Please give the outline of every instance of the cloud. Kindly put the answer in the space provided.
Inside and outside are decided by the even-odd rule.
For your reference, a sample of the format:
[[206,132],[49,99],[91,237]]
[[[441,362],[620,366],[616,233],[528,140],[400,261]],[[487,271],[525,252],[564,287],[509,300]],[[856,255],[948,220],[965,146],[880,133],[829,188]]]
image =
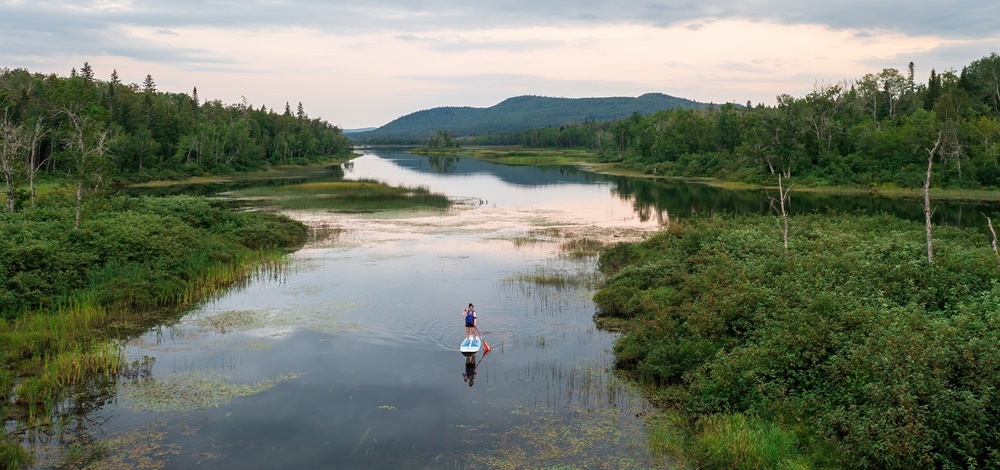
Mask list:
[[507,1],[404,0],[0,0],[0,66],[63,73],[87,60],[104,77],[114,67],[125,78],[153,74],[162,89],[185,90],[196,84],[204,97],[231,102],[246,94],[251,101],[273,107],[304,100],[313,114],[355,127],[379,124],[414,110],[446,105],[489,106],[513,95],[576,96],[636,96],[650,91],[704,101],[770,102],[778,93],[807,93],[816,81],[836,82],[894,66],[902,70],[912,60],[920,77],[931,69],[959,68],[1000,48],[995,18],[1000,17],[1000,2],[957,0],[946,3],[924,0],[830,0],[822,3],[781,0],[643,0],[628,3],[591,0]]

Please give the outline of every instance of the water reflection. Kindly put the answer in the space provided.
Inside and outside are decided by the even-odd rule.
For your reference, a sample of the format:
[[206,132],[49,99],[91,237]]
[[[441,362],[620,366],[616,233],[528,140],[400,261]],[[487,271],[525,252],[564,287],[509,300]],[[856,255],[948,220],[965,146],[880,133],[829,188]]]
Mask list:
[[[595,174],[574,167],[560,166],[539,167],[507,166],[468,158],[416,156],[397,149],[370,149],[371,153],[400,167],[415,171],[455,176],[472,175],[489,175],[511,185],[530,187],[541,187],[555,185],[605,185],[618,198],[629,205],[641,222],[653,221],[664,226],[670,217],[678,218],[723,213],[741,214],[750,213],[771,213],[767,190],[731,190],[695,183]],[[846,195],[805,192],[791,192],[791,214],[862,211],[869,213],[889,213],[908,220],[923,221],[923,201],[919,199],[905,199],[881,197],[876,195]],[[932,200],[934,223],[964,227],[985,227],[987,221],[983,215],[1000,212],[1000,202],[949,200]]]
[[[136,442],[119,436],[138,436],[172,450],[157,457],[169,468],[316,468],[422,468],[511,467],[646,468],[657,465],[646,446],[641,417],[651,408],[636,391],[613,375],[615,333],[597,329],[592,319],[597,246],[654,231],[671,219],[720,212],[768,212],[764,192],[729,191],[698,185],[597,175],[566,167],[508,167],[475,160],[419,157],[398,151],[377,151],[330,171],[322,171],[314,178],[370,178],[407,186],[423,186],[459,201],[476,200],[436,213],[346,214],[304,209],[288,213],[314,228],[306,247],[291,256],[291,267],[279,276],[262,276],[136,338],[126,347],[130,358],[149,358],[135,384],[119,383],[114,400],[101,388],[93,393],[90,407],[67,413],[97,441]],[[458,386],[458,345],[464,330],[453,308],[475,298],[483,337],[489,338],[492,352],[462,357],[463,386]],[[906,205],[914,202],[794,194],[793,211],[881,209],[880,203]],[[942,203],[935,215],[964,224],[973,221],[979,209],[958,205],[958,217]],[[191,397],[184,403],[144,402],[162,392]],[[265,184],[286,184],[297,180],[283,179]],[[132,464],[149,457],[133,455]]]
[[478,364],[477,360],[477,356],[474,354],[465,357],[465,368],[462,377],[464,382],[468,383],[469,387],[472,387],[474,384],[474,380],[476,376],[476,372]]

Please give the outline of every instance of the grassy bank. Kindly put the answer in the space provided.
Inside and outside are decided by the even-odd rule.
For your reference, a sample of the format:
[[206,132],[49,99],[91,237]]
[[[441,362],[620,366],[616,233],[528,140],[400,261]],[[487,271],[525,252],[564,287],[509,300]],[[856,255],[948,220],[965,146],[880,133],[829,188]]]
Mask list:
[[432,193],[426,188],[393,187],[373,180],[361,180],[359,181],[337,181],[311,182],[282,186],[255,187],[233,191],[230,194],[238,198],[265,199],[275,201],[280,207],[288,209],[324,209],[343,212],[363,212],[420,208],[447,208],[451,203],[446,196]]
[[[34,208],[0,215],[0,345],[0,404],[2,414],[26,426],[47,425],[60,396],[70,387],[112,376],[132,373],[135,365],[124,363],[114,340],[127,336],[180,307],[205,299],[279,265],[284,251],[301,245],[307,236],[305,226],[284,216],[259,212],[235,212],[201,198],[181,196],[165,198],[140,198],[118,197],[93,202],[80,229],[73,229],[73,207],[59,198],[43,200]],[[20,458],[13,448],[0,448],[1,463],[17,468]]]
[[[470,157],[507,165],[571,165],[580,167],[596,173],[620,176],[673,180],[698,183],[720,188],[738,190],[777,189],[777,185],[771,186],[754,183],[701,177],[670,176],[655,170],[654,166],[638,167],[618,162],[607,162],[594,152],[583,150],[555,149],[534,149],[515,147],[471,147],[455,149],[414,149],[410,152],[419,155],[460,157]],[[791,192],[814,192],[818,193],[895,198],[923,198],[922,187],[906,188],[891,184],[863,186],[833,186],[814,181],[800,181],[793,178],[785,180],[785,187],[791,186]],[[1000,191],[988,189],[967,189],[931,188],[931,196],[936,199],[989,201],[1000,201]]]
[[603,315],[623,321],[627,333],[614,345],[618,367],[650,387],[651,393],[669,411],[651,423],[654,446],[702,468],[989,468],[1000,463],[995,437],[1000,434],[1000,355],[1000,267],[982,232],[945,227],[934,227],[934,264],[927,263],[923,226],[887,216],[813,215],[791,218],[792,234],[786,254],[773,216],[703,218],[685,221],[641,244],[618,244],[601,255],[600,265],[610,279],[594,297]]

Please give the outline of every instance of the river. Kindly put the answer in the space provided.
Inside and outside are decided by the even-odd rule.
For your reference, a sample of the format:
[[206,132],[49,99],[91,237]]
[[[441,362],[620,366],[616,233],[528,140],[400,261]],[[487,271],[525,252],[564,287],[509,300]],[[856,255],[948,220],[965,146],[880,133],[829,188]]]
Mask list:
[[[639,240],[679,217],[718,212],[768,212],[764,193],[717,190],[706,186],[611,177],[565,167],[511,167],[470,159],[419,157],[397,150],[371,150],[342,166],[344,179],[376,179],[394,185],[423,186],[455,201],[451,209],[345,213],[311,209],[284,211],[313,228],[309,243],[290,257],[287,269],[267,273],[129,341],[122,347],[141,373],[67,407],[68,422],[57,438],[36,437],[34,442],[42,467],[52,449],[98,441],[105,454],[98,468],[635,468],[670,467],[669,461],[649,451],[642,420],[652,408],[633,387],[614,376],[611,349],[617,334],[595,328],[592,295],[598,281],[595,256],[574,252],[581,241],[613,242]],[[920,201],[793,194],[793,210],[887,210],[912,218],[922,216]],[[477,354],[471,364],[457,351],[464,334],[461,311],[469,303],[475,304],[483,337],[492,346],[489,355]],[[942,222],[975,225],[979,213],[996,207],[955,202],[941,205],[935,216]]]

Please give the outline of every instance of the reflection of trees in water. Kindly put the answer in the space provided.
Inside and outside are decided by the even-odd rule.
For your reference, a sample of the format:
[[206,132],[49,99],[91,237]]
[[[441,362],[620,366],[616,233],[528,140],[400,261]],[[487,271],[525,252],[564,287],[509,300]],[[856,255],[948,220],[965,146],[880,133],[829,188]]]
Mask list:
[[[746,214],[770,213],[766,190],[729,190],[702,184],[615,177],[616,188],[612,190],[621,200],[630,201],[641,220],[645,221],[655,217],[663,224],[667,214],[674,218],[721,213]],[[922,201],[914,199],[894,199],[878,197],[793,192],[789,194],[790,214],[842,212],[888,213],[907,220],[923,221]],[[935,208],[933,216],[934,223],[962,227],[985,227],[986,221],[981,213],[990,214],[1000,210],[1000,204],[988,202],[952,201],[931,201]]]
[[428,166],[437,173],[445,174],[454,173],[458,158],[451,156],[428,156],[427,159]]

